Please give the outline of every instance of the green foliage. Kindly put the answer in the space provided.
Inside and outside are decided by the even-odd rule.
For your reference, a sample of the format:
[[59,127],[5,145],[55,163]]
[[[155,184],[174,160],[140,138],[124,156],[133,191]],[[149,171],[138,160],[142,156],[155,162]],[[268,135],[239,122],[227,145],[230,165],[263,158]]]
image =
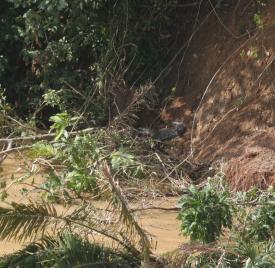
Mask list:
[[[84,192],[97,193],[98,183],[104,176],[102,172],[102,164],[106,159],[118,177],[124,180],[129,179],[140,179],[144,177],[147,171],[145,165],[139,160],[140,156],[133,150],[127,142],[122,146],[123,137],[118,134],[110,133],[102,129],[90,134],[80,135],[73,137],[63,136],[53,144],[40,144],[35,146],[31,151],[33,155],[52,153],[54,150],[53,160],[62,164],[63,168],[58,173],[54,172],[49,173],[43,186],[46,190],[45,195],[51,199],[56,197],[60,191],[63,192],[67,190],[71,190],[79,196]],[[64,131],[64,125],[63,121],[68,122],[68,120],[62,120],[60,124],[58,119],[56,122],[58,130],[61,128],[57,133]],[[120,142],[120,148],[117,147],[116,141]]]
[[138,260],[131,254],[118,251],[119,250],[110,249],[99,244],[89,242],[89,241],[78,236],[68,233],[61,233],[56,238],[46,237],[41,241],[29,245],[25,248],[1,259],[0,260],[0,268],[16,268],[26,268],[24,267],[33,268],[47,267],[56,268],[79,267],[100,267],[119,267],[123,268],[138,267]]
[[208,186],[199,191],[195,186],[190,187],[188,195],[183,196],[180,202],[181,211],[179,215],[178,214],[178,219],[181,220],[181,229],[183,234],[190,235],[191,240],[196,241],[200,241],[204,243],[208,243],[216,241],[219,236],[221,235],[223,227],[231,228],[232,222],[232,208],[228,200],[228,193],[224,192],[220,193],[215,192],[212,188]]
[[45,181],[41,186],[42,189],[45,189],[45,192],[41,194],[43,198],[49,201],[58,202],[60,199],[60,193],[62,190],[64,194],[67,195],[65,189],[63,189],[62,180],[61,182],[61,177],[52,171],[50,171],[47,175],[45,179]]
[[[105,4],[106,1],[68,1],[64,0],[48,1],[43,0],[35,1],[9,0],[10,4],[7,7],[8,11],[16,11],[20,24],[15,22],[10,26],[18,30],[19,48],[16,52],[21,61],[19,66],[25,71],[16,82],[14,87],[16,90],[14,97],[23,105],[28,98],[30,111],[38,109],[41,103],[41,96],[50,89],[58,91],[63,103],[63,108],[65,107],[74,113],[78,110],[80,101],[79,96],[84,96],[90,94],[90,90],[96,91],[94,82],[96,74],[89,68],[99,60],[100,53],[106,45],[107,39],[107,34],[103,30],[107,24],[108,15],[107,17],[108,8]],[[9,92],[14,82],[12,84],[4,83]],[[20,86],[21,93],[17,90]]]
[[[216,243],[206,245],[196,244],[193,241],[190,246],[190,254],[188,254],[188,245],[185,245],[187,253],[176,257],[181,261],[181,265],[185,267],[221,267],[266,268],[271,268],[275,266],[274,226],[275,222],[274,215],[274,192],[272,186],[268,191],[264,191],[254,188],[247,192],[229,193],[222,182],[222,177],[219,173],[210,179],[207,188],[200,191],[196,190],[192,190],[193,194],[189,194],[188,198],[183,198],[185,202],[179,217],[182,221],[185,220],[184,231],[185,235],[195,233],[197,237],[202,231],[211,233],[214,228],[219,225],[215,223],[220,221],[219,216],[208,209],[211,199],[213,203],[210,207],[216,207],[218,213],[220,205],[219,200],[213,201],[212,194],[222,197],[224,192],[227,196],[222,203],[224,208],[224,201],[228,206],[227,211],[234,211],[234,220],[230,219],[228,226],[231,227],[223,238]],[[206,195],[202,194],[210,190],[213,193],[207,198],[208,202],[205,201]],[[208,217],[212,219],[210,225],[206,225]],[[207,243],[215,240],[208,239]],[[205,236],[201,235],[206,242]],[[201,242],[202,239],[195,239]],[[199,217],[199,215],[204,215],[204,217]],[[200,211],[197,207],[201,207]],[[197,213],[201,211],[205,213]],[[184,213],[184,217],[180,216]],[[197,226],[201,226],[200,230]]]
[[59,140],[61,137],[62,136],[68,137],[68,132],[67,134],[66,128],[73,125],[73,123],[79,118],[77,117],[70,117],[67,112],[66,114],[65,112],[63,113],[57,114],[53,116],[51,116],[49,120],[53,123],[51,127],[52,130],[53,128],[56,132],[56,134],[55,141]]
[[103,160],[108,156],[108,152],[107,147],[103,145],[103,141],[102,132],[97,133],[93,135],[77,136],[73,138],[66,139],[55,145],[57,150],[57,158],[63,163],[65,167],[59,177],[60,184],[54,185],[66,188],[75,191],[78,195],[84,192],[90,191],[91,192],[96,190],[97,182],[97,178],[101,177],[100,170],[100,165]]
[[256,239],[259,241],[263,241],[271,239],[275,240],[275,201],[273,197],[273,200],[268,200],[263,206],[259,206],[250,217],[248,227],[248,237],[251,239]]
[[6,90],[3,88],[2,87],[0,83],[0,108],[2,112],[5,112],[3,113],[10,112],[8,111],[12,108],[8,105],[6,95]]
[[74,170],[72,171],[67,173],[65,179],[66,183],[66,187],[73,190],[78,194],[80,194],[84,192],[91,192],[96,189],[97,181],[97,177],[86,174],[85,173],[78,170]]
[[56,151],[52,145],[44,142],[36,142],[28,152],[27,154],[28,156],[29,157],[33,159],[41,157],[47,158],[51,158],[55,156],[56,155]]
[[263,243],[259,243],[258,241],[253,240],[252,242],[252,240],[248,242],[241,241],[239,242],[239,246],[235,253],[237,253],[241,256],[243,264],[243,268],[270,268],[274,267],[275,263],[275,245],[274,241],[269,242],[267,241]]
[[53,89],[48,89],[44,95],[42,96],[43,98],[43,103],[50,106],[54,108],[54,107],[58,107],[61,111],[64,111],[66,106],[61,96],[62,96],[62,90],[57,91]]
[[262,29],[263,27],[263,23],[261,14],[257,13],[255,14],[254,14],[253,18],[254,22],[257,27],[257,28]]
[[257,10],[255,14],[253,16],[253,21],[255,25],[258,29],[263,29],[264,25],[263,19],[262,12],[261,12],[263,8],[267,5],[266,0],[256,0],[255,2]]
[[100,125],[105,125],[108,119],[109,99],[117,90],[117,84],[124,80],[131,85],[134,81],[136,86],[154,79],[158,73],[167,62],[169,50],[163,48],[173,44],[175,38],[171,33],[175,32],[176,12],[178,4],[177,0],[123,1],[91,0],[55,0],[51,1],[43,0],[5,0],[1,2],[0,51],[0,75],[2,86],[7,89],[8,101],[12,103],[17,112],[25,118],[35,114],[36,123],[47,123],[48,117],[56,113],[70,112],[73,116],[81,114],[85,123]]

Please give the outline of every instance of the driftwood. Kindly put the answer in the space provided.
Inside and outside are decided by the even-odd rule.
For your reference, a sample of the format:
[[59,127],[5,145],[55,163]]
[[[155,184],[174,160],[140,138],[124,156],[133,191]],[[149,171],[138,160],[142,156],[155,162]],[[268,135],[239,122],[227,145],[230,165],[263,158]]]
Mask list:
[[[4,161],[9,153],[21,151],[31,148],[34,145],[28,143],[32,143],[38,141],[46,140],[49,141],[54,139],[56,135],[53,133],[49,133],[47,134],[43,134],[24,137],[5,138],[1,139],[0,138],[0,143],[4,144],[2,151],[0,151],[0,164]],[[76,131],[73,131],[69,133],[70,136],[74,136],[78,134],[90,133],[95,131],[99,129],[100,128],[89,128],[85,129]],[[21,145],[24,144],[26,143],[28,144],[26,145]],[[16,144],[15,148],[13,145]],[[20,144],[19,146],[17,145]]]
[[[49,134],[36,135],[24,137],[20,137],[10,138],[0,139],[0,142],[9,142],[7,141],[20,142],[30,141],[32,142],[42,140],[50,140],[54,138],[55,136],[55,134],[53,133],[47,133]],[[81,130],[70,132],[69,135],[75,135],[80,134],[93,132],[99,129],[100,128],[89,128]]]
[[[8,152],[7,151],[9,152],[12,148],[13,141],[12,140],[8,140],[10,141],[7,141],[7,145],[5,149],[4,148],[4,152]],[[0,151],[0,163],[1,163],[6,159],[7,155],[7,153],[3,153],[3,155]]]

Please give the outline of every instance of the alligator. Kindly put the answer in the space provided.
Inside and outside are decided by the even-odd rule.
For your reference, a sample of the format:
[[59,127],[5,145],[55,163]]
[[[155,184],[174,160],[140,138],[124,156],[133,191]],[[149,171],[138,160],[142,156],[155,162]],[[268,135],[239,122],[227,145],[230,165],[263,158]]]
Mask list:
[[176,122],[172,122],[170,127],[163,128],[154,130],[153,129],[143,128],[139,128],[138,131],[138,136],[143,137],[149,137],[154,139],[154,140],[162,142],[163,141],[170,140],[182,135],[186,132],[186,128],[182,122],[180,122],[174,121]]

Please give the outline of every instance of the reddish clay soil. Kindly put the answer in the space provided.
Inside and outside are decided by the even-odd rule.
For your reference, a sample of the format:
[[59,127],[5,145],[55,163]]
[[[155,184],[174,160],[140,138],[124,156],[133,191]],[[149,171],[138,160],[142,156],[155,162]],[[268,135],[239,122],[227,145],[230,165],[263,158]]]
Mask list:
[[[264,188],[275,183],[275,66],[275,4],[271,0],[266,7],[255,6],[254,1],[241,0],[221,16],[213,12],[211,14],[193,38],[185,57],[175,68],[174,72],[178,76],[174,79],[176,86],[176,93],[178,97],[171,101],[161,112],[162,120],[183,120],[190,130],[179,143],[177,147],[184,146],[179,152],[189,153],[191,132],[194,151],[194,162],[209,162],[214,163],[221,160],[227,164],[226,173],[228,180],[233,188],[237,189],[246,190],[253,186]],[[261,14],[263,27],[256,27],[252,17],[257,13]],[[192,122],[195,116],[194,129],[192,133]]]

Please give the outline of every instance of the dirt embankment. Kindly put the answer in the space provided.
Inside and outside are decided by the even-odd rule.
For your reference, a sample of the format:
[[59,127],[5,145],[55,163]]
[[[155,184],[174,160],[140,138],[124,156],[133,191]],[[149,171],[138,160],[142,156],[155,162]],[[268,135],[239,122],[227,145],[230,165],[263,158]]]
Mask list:
[[[189,141],[192,134],[192,146],[194,150],[194,160],[200,162],[209,162],[222,161],[227,164],[226,173],[233,188],[245,190],[254,185],[265,188],[269,185],[275,185],[275,66],[275,4],[271,1],[265,5],[251,1],[237,1],[226,10],[219,14],[210,9],[208,14],[202,15],[200,21],[204,21],[190,43],[186,55],[175,72],[177,74],[174,80],[177,86],[176,90],[177,96],[162,112],[162,119],[167,120],[182,120],[186,122],[189,128]],[[182,152],[186,152],[186,140],[182,144]],[[194,118],[193,132],[191,131]]]

